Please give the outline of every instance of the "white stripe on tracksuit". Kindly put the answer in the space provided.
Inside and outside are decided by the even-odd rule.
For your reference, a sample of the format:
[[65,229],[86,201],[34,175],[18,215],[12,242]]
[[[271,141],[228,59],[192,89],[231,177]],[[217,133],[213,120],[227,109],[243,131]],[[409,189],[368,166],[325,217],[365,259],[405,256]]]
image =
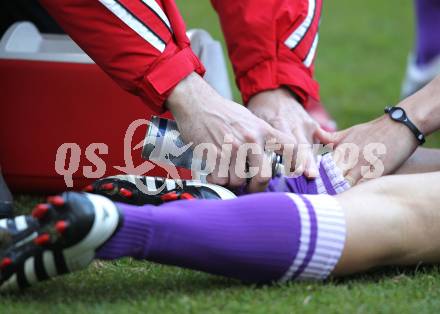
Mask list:
[[116,16],[150,44],[161,52],[165,51],[166,45],[162,39],[160,38],[145,25],[142,23],[117,1],[115,0],[99,0],[101,4],[102,4]]
[[303,37],[304,37],[311,25],[313,21],[315,15],[316,7],[316,0],[308,0],[308,10],[307,15],[303,22],[294,30],[284,42],[286,46],[290,49],[294,49],[301,41]]
[[308,54],[303,62],[303,63],[306,67],[310,67],[311,66],[316,54],[318,44],[319,40],[319,35],[318,32],[315,36],[315,37],[310,50],[308,53]]
[[167,17],[159,5],[155,0],[141,0],[143,3],[147,5],[150,9],[156,13],[159,17],[167,26],[171,31],[171,26],[169,21]]

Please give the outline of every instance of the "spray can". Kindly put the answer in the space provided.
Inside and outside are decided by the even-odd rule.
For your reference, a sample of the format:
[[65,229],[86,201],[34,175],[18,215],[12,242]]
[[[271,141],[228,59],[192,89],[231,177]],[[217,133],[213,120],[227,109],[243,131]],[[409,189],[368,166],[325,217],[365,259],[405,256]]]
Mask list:
[[13,213],[13,200],[12,195],[6,184],[4,180],[1,171],[1,167],[0,170],[0,218],[2,218],[11,217]]
[[[193,163],[198,163],[198,169],[204,169],[206,164],[206,160],[196,160],[191,147],[183,141],[175,121],[155,116],[153,116],[147,131],[142,152],[142,158],[153,161],[171,164],[177,167],[182,167],[188,169],[192,169]],[[284,172],[284,167],[281,156],[272,152],[270,157],[272,166],[272,178]]]

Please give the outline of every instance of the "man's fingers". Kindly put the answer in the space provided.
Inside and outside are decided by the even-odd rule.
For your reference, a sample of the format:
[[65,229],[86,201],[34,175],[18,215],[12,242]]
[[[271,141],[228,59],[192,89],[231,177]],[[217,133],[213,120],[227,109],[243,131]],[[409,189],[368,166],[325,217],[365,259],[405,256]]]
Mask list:
[[272,170],[271,159],[268,153],[261,154],[254,154],[250,155],[248,159],[249,169],[258,169],[258,171],[251,179],[248,185],[248,191],[252,193],[261,192],[265,191],[272,177],[271,168]]
[[[297,142],[296,138],[292,135],[288,135],[275,129],[271,129],[271,140],[278,144],[272,147],[272,151],[282,156],[283,156],[283,161],[285,168],[286,173],[291,173],[295,170],[298,157],[297,156],[298,149]],[[305,169],[303,167],[302,171]]]
[[301,133],[297,134],[298,139],[299,143],[298,148],[303,158],[304,166],[304,175],[309,178],[314,178],[318,176],[318,171],[314,154],[312,142],[307,139],[305,134],[301,132]]
[[254,176],[250,181],[247,188],[249,193],[257,193],[264,192],[266,189],[271,179],[270,177],[262,177]]
[[232,188],[236,188],[242,186],[246,181],[245,175],[246,167],[246,155],[244,154],[237,154],[237,150],[232,152],[230,167],[229,168],[229,181],[228,186]]
[[[297,134],[293,134],[290,136],[285,136],[284,134],[280,133],[275,134],[278,142],[282,145],[282,153],[286,154],[287,153],[293,154],[292,159],[291,169],[289,170],[294,170],[295,174],[303,174],[309,178],[313,178],[317,177],[318,173],[315,156],[314,157],[312,142],[306,138],[306,136],[302,131]],[[286,147],[294,147],[294,152],[287,152],[283,149]],[[296,146],[292,146],[292,142],[296,144]],[[288,143],[291,146],[287,146]]]
[[333,143],[335,144],[339,143],[342,133],[343,132],[328,132],[319,127],[318,127],[315,132],[314,137],[318,140],[323,144],[325,145]]
[[206,178],[209,183],[224,186],[226,186],[228,183],[229,182],[228,177],[222,177],[218,175],[218,171],[214,171],[213,173],[209,174]]
[[[227,186],[229,182],[229,179],[228,172],[230,160],[227,158],[223,160],[221,155],[219,155],[216,160],[216,164],[212,166],[214,170],[206,177],[206,180],[210,183],[219,185],[223,186]],[[228,163],[224,165],[221,164],[224,162]]]
[[312,150],[310,150],[309,154],[308,152],[307,163],[305,167],[304,175],[308,178],[315,178],[317,177],[319,172],[315,157]]
[[300,175],[304,175],[309,178],[316,178],[318,170],[313,152],[313,146],[307,142],[303,138],[297,146],[296,158],[293,166],[295,170],[295,174]]
[[[292,153],[292,151],[286,152],[291,154],[296,152],[297,148],[298,141],[296,139],[293,135],[284,133],[272,128],[270,135],[271,138],[267,138],[277,144],[276,145],[270,149],[280,155],[283,155],[285,148],[289,148],[291,151],[293,147],[294,149]],[[294,157],[293,159],[292,157],[293,161],[294,163]]]
[[[318,174],[318,169],[316,164],[316,160],[313,153],[313,147],[311,143],[306,139],[305,135],[301,133],[297,135],[298,141],[294,135],[287,135],[277,130],[273,130],[273,135],[277,143],[281,145],[278,150],[274,151],[284,156],[284,160],[291,160],[291,164],[286,166],[291,169],[285,169],[290,172],[293,172],[297,175],[301,175],[303,174],[309,178],[315,178]],[[286,151],[286,147],[290,149],[290,151]],[[288,154],[290,158],[286,158]]]
[[348,170],[344,176],[346,179],[350,184],[352,186],[356,185],[362,178],[361,169],[361,165],[356,165],[355,167],[349,170]]

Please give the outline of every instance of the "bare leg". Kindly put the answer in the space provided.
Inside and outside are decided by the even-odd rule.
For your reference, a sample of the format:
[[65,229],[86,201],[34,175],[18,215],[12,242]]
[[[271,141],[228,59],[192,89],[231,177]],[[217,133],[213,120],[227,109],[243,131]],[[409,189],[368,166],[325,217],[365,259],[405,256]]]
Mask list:
[[339,276],[363,271],[377,266],[394,265],[409,265],[421,262],[428,263],[440,263],[440,195],[439,191],[440,171],[421,175],[397,175],[380,178],[355,187],[348,191],[336,196],[343,208],[346,216],[347,230],[347,237],[343,255],[332,275]]
[[427,172],[440,171],[440,149],[418,148],[413,154],[394,174],[402,174],[423,173]]

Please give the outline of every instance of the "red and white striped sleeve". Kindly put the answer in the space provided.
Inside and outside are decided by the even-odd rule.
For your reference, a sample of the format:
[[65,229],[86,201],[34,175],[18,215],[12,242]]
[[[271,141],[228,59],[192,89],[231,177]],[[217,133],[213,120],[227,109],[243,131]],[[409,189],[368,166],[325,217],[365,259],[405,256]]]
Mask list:
[[148,106],[157,113],[164,112],[164,103],[172,90],[181,80],[194,71],[202,75],[204,71],[203,66],[189,47],[189,41],[186,35],[185,26],[174,0],[39,0],[42,4],[61,26],[72,38],[105,72],[123,88],[128,91],[141,97]]
[[319,85],[313,78],[314,67],[313,63],[318,43],[318,31],[322,4],[322,0],[264,0],[259,1],[251,0],[211,0],[219,15],[222,27],[228,47],[229,54],[235,71],[237,84],[241,92],[245,104],[255,94],[262,91],[287,86],[299,97],[303,104],[307,102],[309,97],[319,100]]

